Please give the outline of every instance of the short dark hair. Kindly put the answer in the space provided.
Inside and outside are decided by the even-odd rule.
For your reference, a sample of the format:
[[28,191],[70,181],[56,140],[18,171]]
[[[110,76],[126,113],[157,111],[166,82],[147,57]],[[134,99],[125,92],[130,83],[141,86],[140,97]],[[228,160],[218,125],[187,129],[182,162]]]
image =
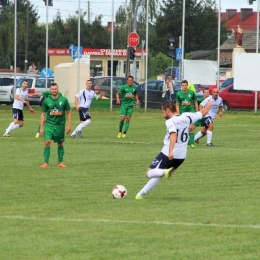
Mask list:
[[182,79],[181,84],[186,83],[188,86],[188,81],[187,80],[183,80]]
[[51,87],[54,86],[58,86],[58,84],[54,82],[52,84],[51,82]]
[[171,110],[170,111],[174,113],[175,111],[176,113],[176,107],[175,103],[174,103],[171,101],[168,100],[164,102],[161,107],[163,108],[161,109],[165,111],[167,108]]
[[134,77],[130,75],[127,77],[127,79],[132,78],[134,81]]
[[203,90],[203,94],[205,91],[209,91],[209,89],[208,88],[204,88]]

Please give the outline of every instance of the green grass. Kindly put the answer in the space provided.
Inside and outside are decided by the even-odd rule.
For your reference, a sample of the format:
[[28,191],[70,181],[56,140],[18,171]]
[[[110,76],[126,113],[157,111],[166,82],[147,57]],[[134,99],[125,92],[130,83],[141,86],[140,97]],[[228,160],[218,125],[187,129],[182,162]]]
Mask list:
[[[0,137],[0,156],[1,160],[0,173],[0,259],[8,260],[19,259],[92,259],[129,259],[133,260],[160,259],[203,259],[246,260],[259,259],[260,249],[260,205],[259,150],[260,146],[259,115],[251,112],[227,112],[220,120],[216,120],[213,138],[214,147],[207,147],[205,137],[194,150],[189,150],[187,159],[170,180],[164,180],[141,201],[136,201],[134,197],[147,181],[145,172],[149,165],[162,148],[162,143],[165,132],[165,122],[159,110],[150,110],[146,113],[141,110],[135,109],[126,140],[117,138],[119,119],[118,109],[110,111],[105,101],[100,103],[94,101],[91,113],[93,120],[91,124],[83,130],[84,139],[72,139],[68,136],[65,143],[65,154],[64,161],[69,167],[65,169],[56,168],[57,158],[57,145],[52,143],[50,165],[49,169],[40,169],[39,165],[43,162],[43,140],[34,138],[40,116],[40,110],[36,107],[36,115],[30,115],[25,107],[25,124],[23,128],[13,131],[10,138]],[[2,131],[11,123],[11,106],[0,106],[0,124]],[[113,200],[111,193],[112,187],[117,184],[125,185],[129,194],[125,200]],[[77,112],[73,110],[73,128],[79,122]]]

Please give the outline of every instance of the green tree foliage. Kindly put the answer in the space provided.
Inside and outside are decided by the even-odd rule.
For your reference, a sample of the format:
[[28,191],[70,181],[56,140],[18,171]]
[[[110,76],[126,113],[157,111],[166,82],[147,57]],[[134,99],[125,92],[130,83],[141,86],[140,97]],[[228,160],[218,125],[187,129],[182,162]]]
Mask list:
[[[165,69],[168,67],[172,66],[172,59],[168,57],[163,53],[159,52],[156,56],[151,56],[150,60],[149,58],[149,63],[148,67],[149,71],[148,73],[149,73],[148,77],[151,77],[156,75],[163,74]],[[176,66],[176,61],[174,63]]]
[[[14,14],[14,3],[10,1],[9,6],[5,6],[1,8],[0,13],[0,35],[2,36],[0,40],[0,60],[3,61],[0,65],[2,67],[8,67],[14,64],[14,25],[15,21]],[[25,50],[26,32],[27,16],[27,0],[17,0],[17,16],[16,20],[17,24],[17,35],[16,39],[17,45],[17,66],[23,68],[24,64]],[[28,14],[29,20],[28,48],[34,45],[35,39],[33,33],[37,28],[37,21],[39,19],[36,8],[29,2]]]
[[[71,44],[77,45],[78,37],[78,15],[70,16],[64,21],[61,17],[58,12],[53,22],[49,26],[49,36],[50,34],[49,46],[53,48],[67,48]],[[107,48],[111,45],[110,42],[110,38],[109,33],[106,28],[102,26],[101,16],[96,18],[90,25],[84,19],[83,14],[80,18],[80,45],[87,48]]]
[[[217,48],[218,28],[218,18],[215,0],[205,0],[201,1],[191,0],[186,0],[185,31],[185,53],[198,50],[212,50]],[[183,0],[162,0],[161,13],[157,18],[155,25],[155,29],[157,34],[157,39],[153,46],[153,50],[165,52],[166,48],[165,47],[168,38],[182,36],[182,20]],[[226,38],[227,33],[225,25],[222,22],[221,27],[221,42],[223,42]]]

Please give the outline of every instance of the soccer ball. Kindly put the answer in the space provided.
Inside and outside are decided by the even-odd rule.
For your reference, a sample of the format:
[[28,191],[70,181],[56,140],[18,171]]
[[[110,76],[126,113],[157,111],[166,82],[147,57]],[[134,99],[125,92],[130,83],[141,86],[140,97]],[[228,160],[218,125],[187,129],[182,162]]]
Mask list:
[[127,193],[127,189],[122,185],[118,185],[114,186],[112,190],[112,194],[114,199],[122,199],[126,197]]

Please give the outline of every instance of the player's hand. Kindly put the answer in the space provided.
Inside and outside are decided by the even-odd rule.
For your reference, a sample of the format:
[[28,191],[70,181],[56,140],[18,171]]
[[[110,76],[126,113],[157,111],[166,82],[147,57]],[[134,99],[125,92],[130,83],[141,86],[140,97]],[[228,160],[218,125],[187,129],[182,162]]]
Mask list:
[[136,104],[139,105],[140,103],[140,101],[138,100],[136,100]]
[[76,107],[77,111],[81,110],[80,109],[80,106],[78,104]]
[[168,155],[168,159],[171,160],[174,158],[173,153],[171,151]]
[[117,99],[116,104],[120,104],[120,100],[118,100]]
[[36,113],[35,112],[31,107],[30,112],[32,114]]
[[40,136],[43,136],[44,132],[44,130],[42,129],[40,129]]
[[69,124],[66,129],[66,134],[70,133],[71,129],[71,126]]

